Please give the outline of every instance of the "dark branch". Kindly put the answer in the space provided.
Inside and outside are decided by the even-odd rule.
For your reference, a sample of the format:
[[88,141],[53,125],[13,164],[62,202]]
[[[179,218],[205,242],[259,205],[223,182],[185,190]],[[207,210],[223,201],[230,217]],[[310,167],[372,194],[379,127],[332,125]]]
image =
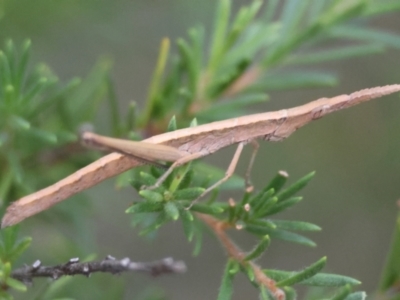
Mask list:
[[140,262],[133,262],[128,258],[117,260],[111,256],[107,256],[104,260],[97,262],[79,262],[79,258],[72,258],[65,264],[53,266],[42,266],[39,260],[35,261],[31,266],[26,266],[15,270],[11,273],[11,277],[29,285],[34,277],[47,277],[57,279],[62,276],[81,274],[79,275],[89,276],[93,273],[98,272],[105,272],[113,274],[129,271],[146,272],[153,276],[157,276],[169,273],[184,273],[186,270],[186,264],[182,261],[175,261],[171,258],[166,258],[159,261],[146,263]]

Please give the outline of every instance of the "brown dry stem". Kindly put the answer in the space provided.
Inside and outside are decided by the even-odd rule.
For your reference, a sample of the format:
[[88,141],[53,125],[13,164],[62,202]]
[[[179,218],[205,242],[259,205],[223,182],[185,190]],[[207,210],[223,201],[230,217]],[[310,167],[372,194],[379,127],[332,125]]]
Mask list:
[[255,277],[255,281],[260,285],[265,286],[274,297],[278,300],[285,300],[285,293],[280,289],[276,286],[276,282],[267,276],[258,265],[251,261],[245,261],[246,253],[239,248],[229,237],[226,233],[226,230],[234,227],[232,225],[226,222],[216,219],[209,215],[198,213],[195,215],[211,228],[219,240],[229,256],[234,259],[241,264],[245,268],[250,266],[254,273]]

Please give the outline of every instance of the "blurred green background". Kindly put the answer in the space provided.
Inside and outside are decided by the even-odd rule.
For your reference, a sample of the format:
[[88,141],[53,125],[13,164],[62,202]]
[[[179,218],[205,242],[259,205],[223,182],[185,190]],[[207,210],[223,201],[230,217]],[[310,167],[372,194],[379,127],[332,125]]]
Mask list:
[[[393,95],[327,117],[306,127],[282,143],[262,143],[252,176],[255,187],[264,184],[279,170],[286,170],[295,179],[315,169],[318,174],[302,194],[306,201],[281,215],[282,219],[304,220],[320,225],[324,232],[308,235],[319,245],[315,250],[283,242],[274,242],[260,262],[264,267],[291,270],[299,269],[325,255],[329,257],[326,271],[355,277],[363,282],[361,290],[372,291],[376,288],[388,249],[398,209],[396,202],[400,197],[400,104],[398,95]],[[145,97],[162,38],[169,37],[173,42],[177,37],[186,36],[187,28],[204,23],[207,31],[211,29],[216,3],[208,0],[132,1],[79,1],[65,0],[53,1],[4,1],[0,2],[0,44],[10,37],[17,43],[29,37],[33,42],[33,61],[45,61],[63,81],[75,76],[84,76],[101,56],[108,56],[113,62],[112,77],[116,84],[121,109],[125,109],[132,99],[140,104]],[[212,299],[216,297],[225,261],[225,254],[213,236],[207,234],[200,257],[192,258],[193,245],[187,244],[180,223],[166,225],[152,241],[137,236],[137,231],[129,228],[130,217],[123,212],[137,196],[133,189],[115,190],[112,179],[88,191],[92,201],[79,214],[85,218],[85,232],[75,232],[74,226],[67,226],[68,222],[38,223],[31,219],[21,225],[21,234],[33,236],[33,246],[24,257],[21,265],[39,259],[45,264],[59,264],[74,256],[84,257],[95,252],[101,258],[108,254],[119,258],[127,256],[136,261],[150,261],[169,256],[186,261],[189,269],[185,275],[165,276],[155,279],[139,274],[123,274],[119,276],[97,274],[88,279],[81,276],[67,279],[74,284],[66,285],[63,296],[81,299],[141,299],[150,293],[150,287],[162,287],[168,299]],[[340,83],[337,87],[270,93],[270,102],[256,108],[260,112],[299,105],[318,98],[347,93],[364,88],[400,82],[400,50],[390,50],[382,54],[315,66],[323,70],[329,70],[338,74]],[[399,12],[372,20],[374,26],[400,34]],[[253,287],[240,277],[236,282],[234,299],[255,299],[257,295]],[[226,169],[234,149],[226,149],[204,160]],[[30,299],[46,284],[46,280],[38,280],[26,295],[16,295],[17,299]],[[255,241],[246,235],[234,234],[236,241],[244,249],[250,249]],[[95,124],[97,132],[106,134],[101,114]],[[237,171],[240,175],[244,174],[249,152],[249,148]],[[81,199],[75,197],[60,205],[65,205]],[[127,286],[123,292],[117,292],[123,284]],[[250,1],[236,1],[238,5]]]

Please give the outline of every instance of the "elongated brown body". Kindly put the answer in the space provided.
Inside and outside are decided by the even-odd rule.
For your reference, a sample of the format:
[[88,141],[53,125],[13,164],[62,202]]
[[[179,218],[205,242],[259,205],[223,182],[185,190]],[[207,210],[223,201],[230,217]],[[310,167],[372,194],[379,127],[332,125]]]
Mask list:
[[[369,100],[400,91],[400,84],[365,89],[348,95],[342,95],[331,98],[322,98],[294,108],[245,116],[183,129],[154,136],[142,142],[150,144],[160,144],[170,146],[177,149],[169,158],[173,161],[181,155],[198,153],[199,157],[208,155],[230,145],[259,138],[270,141],[279,141],[290,136],[293,132],[311,121],[322,117],[327,114],[365,102]],[[112,153],[81,169],[51,186],[13,202],[7,209],[6,213],[2,220],[2,227],[16,224],[28,217],[47,209],[57,203],[110,177],[115,176],[129,169],[142,165],[148,158],[136,160],[130,157],[116,153]],[[154,153],[150,158],[154,158]]]
[[158,144],[158,145],[151,143],[125,140],[102,136],[89,132],[83,132],[81,139],[83,144],[89,147],[111,152],[116,152],[128,155],[140,161],[151,164],[158,160],[173,162],[187,155],[187,152],[183,152],[173,147]]

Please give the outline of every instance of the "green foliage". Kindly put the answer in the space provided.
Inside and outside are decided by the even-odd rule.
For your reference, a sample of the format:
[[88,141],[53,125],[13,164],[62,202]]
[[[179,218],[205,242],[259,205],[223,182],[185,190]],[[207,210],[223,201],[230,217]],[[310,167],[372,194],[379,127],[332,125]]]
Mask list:
[[[167,38],[162,41],[159,56],[143,111],[139,110],[134,102],[130,103],[125,116],[119,115],[118,100],[109,72],[111,63],[106,59],[100,59],[85,79],[75,78],[62,85],[49,66],[42,64],[31,65],[30,58],[31,41],[26,40],[19,50],[10,39],[0,52],[0,171],[0,199],[4,204],[75,170],[88,162],[88,157],[76,157],[72,151],[61,151],[76,145],[78,129],[85,123],[93,123],[101,103],[106,100],[109,106],[109,125],[112,135],[140,139],[135,130],[154,132],[172,131],[184,127],[247,114],[249,104],[258,104],[268,99],[267,91],[300,88],[331,86],[337,83],[336,76],[326,71],[314,70],[318,63],[347,59],[382,52],[388,47],[400,48],[400,36],[368,28],[364,21],[370,18],[400,8],[397,2],[380,4],[364,0],[320,0],[254,1],[234,14],[231,8],[232,0],[219,0],[213,30],[210,34],[201,26],[189,30],[187,39],[180,38],[176,40],[177,52],[170,54],[170,43]],[[277,219],[276,215],[301,202],[303,198],[296,195],[313,179],[313,172],[288,185],[288,175],[281,171],[263,187],[245,193],[240,201],[225,201],[215,190],[206,202],[192,204],[211,184],[223,176],[224,171],[198,161],[176,169],[161,186],[152,190],[143,190],[141,186],[153,186],[163,171],[153,167],[148,171],[131,170],[118,177],[117,184],[121,187],[130,185],[137,190],[140,197],[126,212],[132,215],[132,225],[141,227],[141,235],[153,234],[166,223],[181,220],[184,233],[189,242],[194,241],[194,253],[199,254],[204,229],[201,222],[205,216],[224,226],[252,234],[258,239],[254,248],[243,255],[229,257],[224,271],[218,296],[219,300],[232,298],[234,276],[241,272],[258,289],[261,299],[273,299],[272,291],[258,281],[258,274],[254,261],[263,255],[271,244],[278,240],[309,246],[316,246],[312,240],[298,232],[320,231],[318,226],[307,222]],[[288,299],[296,299],[296,285],[334,288],[335,294],[328,299],[365,299],[365,293],[351,291],[360,281],[341,275],[320,273],[326,262],[325,257],[299,271],[262,270],[263,274],[277,283]],[[7,289],[25,291],[27,287],[10,276],[13,264],[29,246],[31,238],[17,240],[16,228],[3,231],[0,246],[0,296],[5,299],[12,299]],[[400,270],[391,267],[398,264],[399,241],[397,232],[380,288],[382,293],[389,289],[398,281]],[[50,286],[44,294],[50,299],[62,285],[72,280],[68,279]],[[42,165],[43,153],[49,149],[56,155],[58,150],[67,156],[46,159],[44,172]],[[244,180],[235,176],[222,187],[228,189],[241,187]],[[343,44],[333,47],[328,43],[339,38]]]
[[[31,41],[26,40],[21,47],[15,46],[12,40],[7,40],[4,47],[0,52],[0,200],[4,209],[8,202],[38,189],[53,182],[57,178],[67,175],[90,161],[90,157],[86,155],[75,155],[80,152],[77,146],[77,132],[84,123],[91,122],[97,114],[99,106],[107,96],[107,85],[110,62],[106,59],[100,59],[85,79],[74,78],[65,84],[61,84],[49,66],[43,63],[33,64],[30,61]],[[9,277],[13,264],[30,245],[31,238],[17,239],[15,228],[3,230],[0,248],[0,262],[1,281],[0,298],[11,299],[10,290],[26,291],[26,285]],[[74,227],[82,223],[81,210],[77,210],[69,215],[65,215],[62,210],[58,210],[66,221],[77,217]],[[77,151],[66,151],[75,147]]]
[[290,286],[308,279],[313,277],[314,276],[325,266],[326,262],[326,257],[324,257],[317,262],[309,266],[303,270],[289,277],[277,282],[277,286]]
[[[337,287],[349,285],[358,285],[362,283],[350,277],[334,274],[318,273],[309,278],[303,278],[299,277],[300,279],[297,283],[304,285],[309,285],[323,287]],[[290,272],[279,270],[265,270],[264,272],[273,279],[281,282],[288,279],[297,276],[303,272]]]
[[271,241],[269,236],[267,235],[261,238],[259,243],[251,252],[246,255],[245,260],[247,261],[255,259],[261,256],[269,246]]
[[[5,229],[1,232],[0,247],[0,285],[15,290],[19,292],[26,292],[27,288],[25,284],[11,277],[11,273],[13,264],[15,260],[19,258],[23,252],[28,249],[32,240],[29,236],[22,239],[17,239],[18,229],[17,225],[14,227]],[[0,289],[0,295],[1,299],[12,299],[9,293],[6,289]]]
[[400,214],[399,212],[396,222],[392,240],[392,243],[382,275],[379,286],[379,293],[384,294],[391,290],[395,290],[400,280],[400,258],[398,254],[400,250]]
[[223,278],[219,291],[218,300],[226,300],[231,299],[233,292],[233,281],[234,277],[237,273],[239,270],[239,266],[238,264],[235,260],[231,259],[229,259],[224,271]]
[[[267,218],[276,214],[299,202],[302,198],[293,195],[304,188],[314,175],[314,171],[300,179],[285,189],[287,174],[278,173],[261,191],[252,193],[245,193],[239,205],[232,203],[228,205],[223,202],[209,202],[205,204],[198,203],[191,205],[191,201],[197,198],[204,191],[204,187],[186,187],[182,189],[171,190],[167,183],[158,188],[158,192],[146,190],[140,190],[140,187],[146,184],[153,184],[157,179],[150,174],[141,172],[141,180],[133,185],[145,200],[134,204],[125,212],[133,214],[134,223],[142,227],[141,234],[148,234],[156,230],[169,220],[176,221],[181,217],[183,228],[189,242],[196,238],[202,238],[196,236],[200,231],[195,229],[195,213],[207,214],[238,229],[243,229],[259,237],[259,242],[252,251],[247,254],[243,261],[251,261],[261,256],[268,248],[272,240],[277,239],[309,246],[315,246],[315,243],[308,238],[291,231],[320,231],[318,226],[307,222],[297,221],[276,220]],[[289,272],[266,270],[265,273],[277,281],[277,286],[286,288],[298,283],[313,286],[329,286],[342,287],[348,284],[354,285],[359,284],[358,280],[343,276],[327,274],[318,274],[326,262],[326,257],[298,272]],[[218,299],[225,299],[232,294],[232,281],[236,264],[229,262],[225,271]],[[255,281],[254,273],[251,267],[241,268],[247,275],[250,281]],[[153,222],[149,224],[147,219],[142,218],[141,213],[154,213]],[[178,170],[170,176],[175,177]]]
[[[53,164],[59,157],[49,157],[47,161],[40,161],[42,153],[49,148],[62,147],[77,141],[76,132],[81,125],[92,120],[96,114],[98,106],[104,95],[103,86],[110,64],[107,60],[100,60],[85,80],[74,78],[64,85],[60,84],[57,77],[48,66],[42,63],[34,66],[29,65],[31,42],[27,39],[19,52],[12,41],[8,40],[5,44],[4,50],[0,52],[0,163],[2,167],[0,171],[0,197],[2,201],[14,199],[23,194],[35,190],[39,186],[51,181],[52,175],[47,172],[42,172],[43,176],[38,179],[37,173],[43,163]],[[66,170],[80,165],[79,160],[65,158],[64,165],[57,164],[58,172],[67,175]],[[27,163],[33,164],[36,168],[26,168]]]

